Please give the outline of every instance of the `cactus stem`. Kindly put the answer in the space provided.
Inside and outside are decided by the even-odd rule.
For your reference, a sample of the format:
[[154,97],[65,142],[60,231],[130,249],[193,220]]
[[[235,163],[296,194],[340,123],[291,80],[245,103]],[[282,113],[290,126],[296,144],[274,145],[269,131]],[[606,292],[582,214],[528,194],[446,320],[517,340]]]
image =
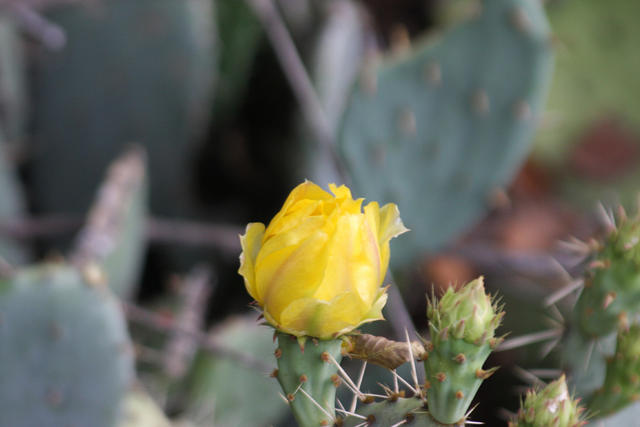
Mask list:
[[310,395],[302,388],[301,389],[302,382],[298,388],[298,392],[299,391],[305,396],[319,409],[327,416],[332,423],[335,421],[334,416],[332,415],[324,408]]

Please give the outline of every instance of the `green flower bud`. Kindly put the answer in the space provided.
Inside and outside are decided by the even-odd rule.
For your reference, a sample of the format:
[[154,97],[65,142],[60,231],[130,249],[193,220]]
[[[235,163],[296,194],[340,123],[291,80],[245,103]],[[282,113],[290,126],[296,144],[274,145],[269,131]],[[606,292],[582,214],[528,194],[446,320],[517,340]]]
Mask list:
[[427,316],[435,328],[439,331],[446,331],[455,338],[462,339],[469,342],[482,342],[494,338],[495,332],[504,313],[492,301],[491,297],[485,293],[482,275],[458,290],[449,288],[437,303],[433,298],[428,307]]
[[578,400],[572,399],[568,391],[564,375],[562,375],[559,379],[549,384],[544,388],[540,390],[529,390],[516,418],[509,423],[509,427],[579,427],[585,425],[587,421],[581,420],[581,415],[584,409],[578,405]]

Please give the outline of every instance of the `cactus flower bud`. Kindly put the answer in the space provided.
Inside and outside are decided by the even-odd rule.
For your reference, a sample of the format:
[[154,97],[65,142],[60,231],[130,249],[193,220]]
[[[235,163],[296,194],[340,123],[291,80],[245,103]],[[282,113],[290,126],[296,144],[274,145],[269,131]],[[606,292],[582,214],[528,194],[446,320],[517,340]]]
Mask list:
[[289,195],[280,211],[266,227],[260,223],[250,223],[241,239],[243,249],[239,273],[243,276],[247,290],[262,308],[266,320],[279,330],[297,336],[310,336],[325,339],[333,338],[346,333],[366,322],[382,319],[381,311],[388,297],[381,286],[388,266],[390,239],[407,231],[402,222],[396,205],[388,204],[380,208],[377,202],[371,202],[361,209],[362,199],[353,200],[349,188],[329,184],[331,195],[312,182],[306,181],[295,188]]
[[435,328],[439,331],[447,331],[456,338],[471,342],[475,342],[479,340],[485,341],[494,337],[496,329],[500,322],[502,315],[493,304],[490,296],[485,293],[482,276],[465,285],[459,292],[450,287],[437,304],[429,303],[428,315]]
[[572,399],[568,391],[564,375],[557,380],[549,384],[544,388],[538,391],[534,390],[529,390],[521,407],[516,418],[509,423],[509,427],[579,427],[587,423],[581,419],[581,415],[584,409],[578,405],[578,400]]

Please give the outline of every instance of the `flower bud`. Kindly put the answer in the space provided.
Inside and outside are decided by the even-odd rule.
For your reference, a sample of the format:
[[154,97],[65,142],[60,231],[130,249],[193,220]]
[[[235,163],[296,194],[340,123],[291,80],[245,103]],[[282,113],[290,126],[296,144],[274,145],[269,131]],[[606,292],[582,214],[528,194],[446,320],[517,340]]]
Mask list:
[[549,384],[544,388],[538,391],[532,390],[528,391],[524,402],[516,418],[509,423],[509,427],[579,427],[587,423],[580,418],[583,410],[578,404],[578,400],[572,399],[568,391],[564,375],[557,380]]
[[459,290],[449,288],[438,302],[430,301],[427,314],[434,327],[439,331],[446,331],[456,338],[471,342],[485,341],[494,337],[495,331],[499,324],[503,314],[493,304],[490,296],[485,293],[482,275],[469,283]]
[[248,292],[262,308],[266,320],[279,330],[297,336],[310,336],[327,339],[346,333],[366,322],[382,319],[382,310],[387,298],[385,291],[381,286],[388,266],[390,239],[407,231],[402,222],[396,204],[387,204],[381,208],[373,201],[361,209],[362,199],[353,200],[349,188],[330,184],[331,195],[312,182],[306,181],[291,192],[280,211],[266,227],[260,223],[250,223],[241,239],[242,247],[240,273],[243,277]]

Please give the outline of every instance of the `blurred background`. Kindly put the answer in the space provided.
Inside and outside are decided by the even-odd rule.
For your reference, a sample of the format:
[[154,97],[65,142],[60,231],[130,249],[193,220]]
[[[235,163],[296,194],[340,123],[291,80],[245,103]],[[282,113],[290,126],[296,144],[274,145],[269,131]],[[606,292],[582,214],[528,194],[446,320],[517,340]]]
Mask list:
[[[397,203],[412,236],[392,241],[392,279],[405,302],[396,298],[387,310],[388,325],[373,325],[370,330],[392,337],[410,320],[421,335],[427,334],[424,295],[483,276],[490,291],[501,295],[507,310],[503,329],[515,336],[547,329],[543,298],[566,284],[582,268],[557,243],[574,237],[585,240],[601,232],[595,205],[621,203],[634,212],[640,175],[640,58],[635,51],[640,43],[639,4],[624,0],[524,0],[525,19],[514,14],[513,28],[531,32],[531,38],[509,37],[507,28],[482,28],[483,3],[469,0],[0,0],[0,273],[46,260],[76,259],[82,252],[82,236],[114,233],[99,216],[126,215],[126,224],[116,232],[129,251],[113,262],[123,284],[115,290],[125,305],[137,358],[138,377],[163,411],[183,426],[293,426],[275,381],[266,375],[273,366],[270,331],[257,326],[238,269],[239,239],[247,222],[269,222],[293,187],[307,178],[326,188],[329,182],[347,183],[357,198]],[[554,354],[540,358],[547,342],[492,355],[501,370],[481,388],[474,418],[491,425],[505,425],[504,412],[516,410],[524,381],[517,368],[553,366]],[[438,93],[424,103],[415,83],[436,85]],[[513,125],[500,118],[515,98],[514,116],[527,125]],[[383,101],[374,104],[367,96],[371,91]],[[120,157],[120,168],[108,167]]]

